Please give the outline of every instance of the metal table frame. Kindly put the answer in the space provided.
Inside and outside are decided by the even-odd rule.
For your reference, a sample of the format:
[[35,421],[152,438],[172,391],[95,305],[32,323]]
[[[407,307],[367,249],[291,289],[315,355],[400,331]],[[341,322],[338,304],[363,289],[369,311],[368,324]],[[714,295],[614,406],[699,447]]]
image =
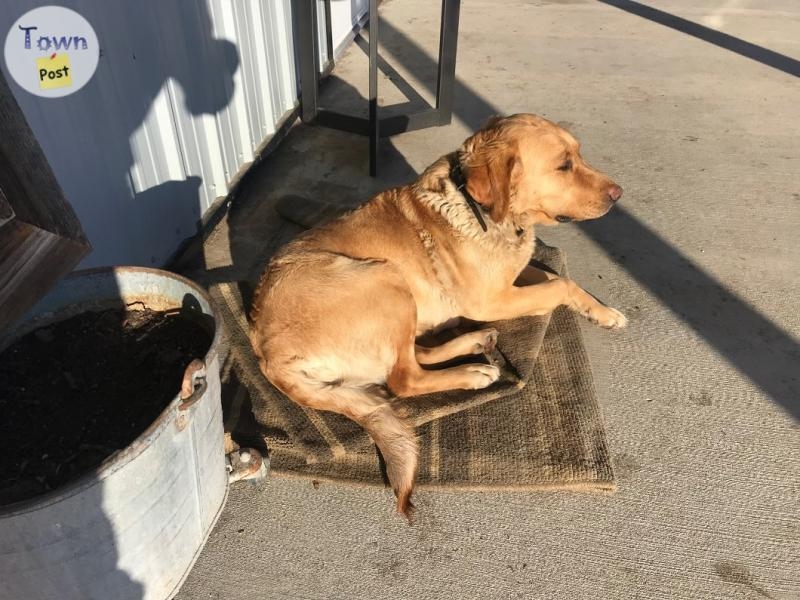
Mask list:
[[[369,0],[369,117],[365,118],[342,114],[319,106],[319,53],[317,35],[318,30],[316,0],[295,0],[295,10],[299,48],[301,98],[301,121],[369,137],[370,176],[375,176],[377,172],[378,146],[379,138],[430,127],[446,125],[451,123],[455,74],[458,30],[461,0],[442,0],[436,100],[435,107],[430,106],[418,112],[380,118],[378,103],[378,55],[379,35],[378,0]],[[325,0],[326,18],[326,38],[330,60],[332,60],[332,38],[330,16],[330,0]]]

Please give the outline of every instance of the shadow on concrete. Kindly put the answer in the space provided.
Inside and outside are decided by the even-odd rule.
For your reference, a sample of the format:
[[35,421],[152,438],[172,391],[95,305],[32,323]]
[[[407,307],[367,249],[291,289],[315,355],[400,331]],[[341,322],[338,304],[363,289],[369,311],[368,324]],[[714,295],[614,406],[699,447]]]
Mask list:
[[601,248],[698,334],[732,365],[796,418],[800,420],[800,347],[790,334],[751,307],[733,291],[708,274],[651,229],[619,206],[602,220],[580,223],[579,227]]
[[[379,52],[377,61],[379,69],[406,98],[407,102],[386,107],[381,107],[381,116],[385,117],[394,113],[405,114],[430,108],[430,105],[416,90]],[[369,49],[368,40],[364,38],[361,34],[357,34],[354,39],[354,42],[367,57],[369,53]]]
[[672,14],[631,0],[597,0],[605,4],[689,35],[796,77],[800,77],[800,61],[774,51]]

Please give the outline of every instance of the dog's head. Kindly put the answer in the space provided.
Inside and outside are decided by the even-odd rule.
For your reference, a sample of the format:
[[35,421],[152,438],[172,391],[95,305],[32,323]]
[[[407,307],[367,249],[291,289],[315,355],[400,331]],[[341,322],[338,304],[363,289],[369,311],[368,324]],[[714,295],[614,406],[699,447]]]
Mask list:
[[548,120],[529,114],[518,114],[507,117],[491,119],[485,126],[466,141],[458,153],[469,193],[488,211],[493,220],[500,222],[510,215],[519,225],[542,224],[593,219],[605,215],[622,195],[622,189],[606,176],[588,165],[581,157],[579,144],[569,132]]

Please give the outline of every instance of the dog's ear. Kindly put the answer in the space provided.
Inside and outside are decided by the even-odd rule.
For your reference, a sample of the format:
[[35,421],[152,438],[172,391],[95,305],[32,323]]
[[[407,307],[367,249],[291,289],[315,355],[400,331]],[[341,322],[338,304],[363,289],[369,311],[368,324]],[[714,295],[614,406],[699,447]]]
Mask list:
[[520,175],[521,166],[515,145],[509,145],[503,148],[482,153],[484,159],[469,166],[465,175],[467,191],[488,211],[493,221],[501,222],[508,216],[510,201]]

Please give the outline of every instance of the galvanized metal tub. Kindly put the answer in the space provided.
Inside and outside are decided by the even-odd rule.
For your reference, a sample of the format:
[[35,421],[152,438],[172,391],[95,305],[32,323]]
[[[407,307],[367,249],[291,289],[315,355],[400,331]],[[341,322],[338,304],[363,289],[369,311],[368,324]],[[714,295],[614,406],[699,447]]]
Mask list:
[[[219,371],[220,327],[215,327],[213,342],[204,360],[206,368],[196,373],[194,393],[185,401],[178,394],[153,424],[127,448],[110,456],[94,471],[64,487],[34,499],[0,508],[0,600],[66,600],[70,599],[163,600],[175,595],[203,546],[225,503],[228,481],[225,464]],[[189,280],[161,270],[130,267],[82,271],[66,278],[31,310],[21,326],[0,342],[0,349],[18,337],[42,325],[87,311],[140,302],[156,311],[185,307],[211,320],[215,314],[206,292]]]

